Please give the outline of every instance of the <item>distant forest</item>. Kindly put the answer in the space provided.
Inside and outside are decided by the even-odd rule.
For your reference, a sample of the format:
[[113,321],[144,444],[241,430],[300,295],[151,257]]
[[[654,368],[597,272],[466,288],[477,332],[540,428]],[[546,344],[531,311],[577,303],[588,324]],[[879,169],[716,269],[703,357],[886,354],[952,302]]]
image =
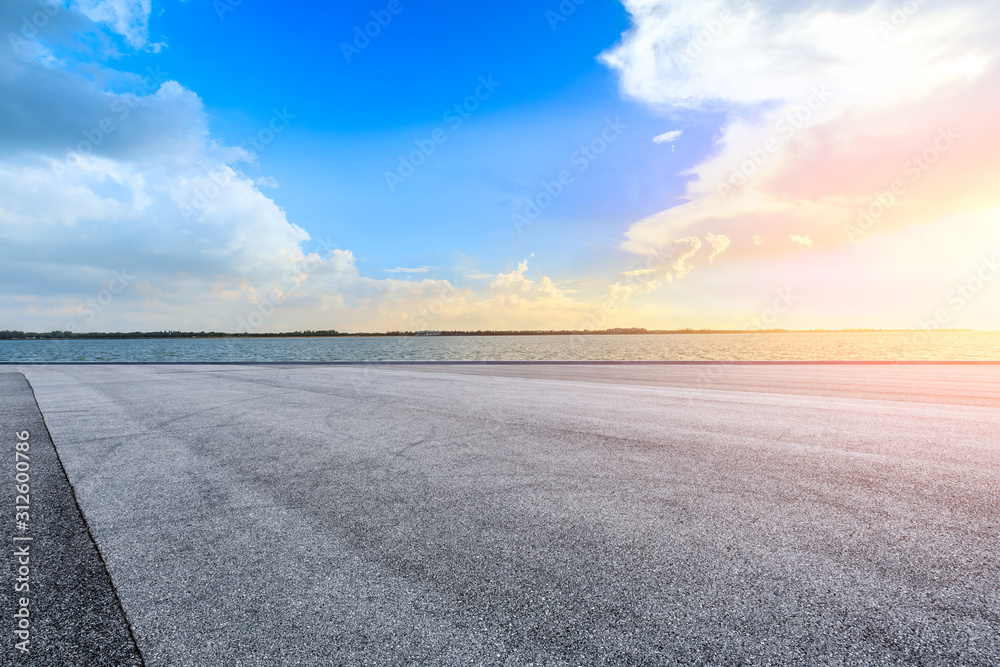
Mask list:
[[[344,333],[333,330],[316,330],[276,333],[183,332],[177,331],[147,332],[95,332],[81,333],[66,331],[54,331],[44,333],[0,330],[0,340],[57,340],[134,339],[200,339],[223,338],[303,338],[326,337],[414,337],[437,336],[529,336],[552,335],[629,335],[716,334],[783,333],[816,333],[899,332],[912,330],[876,329],[852,329],[832,330],[824,329],[802,330],[774,329],[734,330],[700,329],[650,330],[642,328],[615,328],[602,330],[551,330],[515,331],[493,330],[461,331],[397,331],[377,333]],[[966,329],[951,329],[943,331],[973,331]]]

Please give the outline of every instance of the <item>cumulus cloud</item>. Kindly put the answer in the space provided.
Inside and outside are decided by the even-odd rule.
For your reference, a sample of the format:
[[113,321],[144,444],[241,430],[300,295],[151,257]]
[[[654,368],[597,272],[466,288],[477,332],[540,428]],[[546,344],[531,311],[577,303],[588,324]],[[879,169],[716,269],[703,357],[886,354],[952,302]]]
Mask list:
[[789,235],[789,239],[792,243],[803,246],[810,247],[814,245],[813,239],[808,235],[802,236],[793,234]]
[[[354,253],[297,226],[262,188],[277,185],[269,176],[253,178],[244,171],[255,156],[244,148],[227,146],[210,135],[205,107],[197,94],[157,69],[134,74],[103,68],[101,77],[86,77],[56,63],[35,57],[39,51],[0,49],[0,277],[5,285],[0,304],[10,326],[31,330],[147,330],[166,329],[279,331],[336,327],[346,331],[399,329],[569,326],[600,305],[594,300],[573,300],[574,291],[546,276],[528,277],[526,260],[506,275],[475,273],[468,278],[492,281],[487,289],[473,290],[448,280],[373,278],[361,274]],[[388,268],[391,274],[426,274],[435,266]],[[21,16],[7,6],[0,19]]]
[[709,258],[709,263],[728,249],[732,243],[731,239],[724,235],[719,235],[709,233],[706,237],[713,249],[713,251]]
[[[38,58],[39,49],[0,49],[0,235],[0,268],[5,286],[0,308],[14,310],[21,328],[127,329],[182,328],[233,330],[253,316],[262,330],[350,323],[350,327],[384,323],[388,312],[400,324],[452,286],[446,281],[372,280],[359,274],[352,251],[313,238],[259,188],[277,184],[266,176],[254,180],[242,170],[255,157],[244,148],[223,145],[209,134],[207,114],[198,95],[155,67],[138,73],[120,72],[76,52],[75,33],[100,30],[95,21],[118,33],[134,48],[145,44],[149,2],[81,2],[54,14],[45,31],[30,35],[38,46],[58,41],[66,63]],[[18,20],[35,5],[16,0],[0,12],[4,28],[19,30]],[[87,305],[113,285],[118,287],[111,304]],[[101,76],[80,75],[76,56]]]
[[518,299],[524,299],[543,300],[553,302],[568,301],[571,290],[559,288],[549,277],[541,276],[537,282],[525,276],[528,266],[528,260],[526,259],[518,263],[516,269],[507,274],[501,273],[497,275],[489,285],[490,289],[496,293]]
[[650,293],[660,287],[661,283],[655,279],[642,282],[620,282],[610,285],[601,300],[601,302],[608,310],[615,311],[625,307],[634,296]]
[[698,252],[702,246],[701,240],[698,237],[690,236],[674,241],[672,245],[673,257],[669,267],[673,269],[673,274],[666,274],[671,277],[669,279],[686,277],[693,267],[689,262]]
[[[772,266],[784,252],[795,263],[795,244],[763,243],[763,237],[807,239],[818,247],[839,249],[849,242],[849,224],[859,225],[866,241],[879,236],[913,237],[915,227],[928,226],[950,217],[989,233],[982,214],[1000,204],[989,181],[1000,178],[1000,166],[990,156],[1000,152],[993,111],[1000,102],[1000,44],[991,36],[1000,30],[1000,7],[972,0],[906,5],[880,0],[843,0],[820,3],[709,0],[695,4],[681,0],[624,0],[633,24],[620,43],[603,55],[603,61],[618,73],[622,93],[674,117],[710,111],[724,116],[714,148],[687,173],[686,202],[631,224],[621,247],[642,256],[655,257],[674,239],[720,234],[730,239],[753,237],[753,244],[735,244],[727,250],[736,260],[758,258]],[[906,259],[893,256],[900,275],[919,275],[923,267],[904,266]],[[846,262],[839,250],[816,261]],[[899,192],[888,207],[883,204],[894,185]],[[957,248],[950,261],[963,261]],[[832,264],[824,270],[841,271]]]
[[[622,42],[602,56],[603,61],[619,72],[623,91],[637,99],[666,107],[697,107],[720,100],[750,105],[765,102],[798,100],[816,83],[837,81],[844,95],[871,105],[895,101],[902,96],[925,93],[944,82],[976,75],[987,59],[972,46],[988,37],[982,26],[967,23],[996,12],[970,0],[936,10],[926,4],[906,20],[898,38],[887,37],[879,22],[891,19],[893,4],[879,1],[809,3],[715,0],[693,3],[682,0],[624,0],[634,24]],[[935,38],[937,48],[929,51],[916,35],[922,34]]]

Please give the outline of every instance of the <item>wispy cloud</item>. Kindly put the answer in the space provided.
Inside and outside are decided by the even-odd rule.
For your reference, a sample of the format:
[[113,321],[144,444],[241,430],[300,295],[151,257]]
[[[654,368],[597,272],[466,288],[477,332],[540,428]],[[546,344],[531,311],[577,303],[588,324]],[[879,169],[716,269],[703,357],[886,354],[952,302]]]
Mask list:
[[[148,24],[151,11],[151,0],[74,0],[73,6],[90,19],[107,25],[115,32],[124,37],[128,44],[135,48],[142,48],[148,42]],[[159,53],[165,45],[162,41],[151,45],[151,50],[155,53]]]
[[429,266],[422,266],[414,268],[398,267],[391,269],[382,269],[383,272],[390,273],[401,273],[414,274],[427,273],[432,270],[440,268],[441,267]]
[[658,144],[663,143],[669,143],[674,141],[680,137],[683,133],[683,130],[674,130],[658,135],[653,138],[653,142]]
[[808,235],[800,235],[790,234],[789,238],[791,242],[800,245],[810,247],[814,245],[813,239]]

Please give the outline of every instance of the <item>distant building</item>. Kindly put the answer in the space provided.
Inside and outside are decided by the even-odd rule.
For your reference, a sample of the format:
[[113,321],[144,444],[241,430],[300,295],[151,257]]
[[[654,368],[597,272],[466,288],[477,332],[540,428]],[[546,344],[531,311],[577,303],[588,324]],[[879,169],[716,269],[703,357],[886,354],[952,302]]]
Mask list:
[[441,331],[433,331],[424,330],[415,332],[415,336],[439,336]]

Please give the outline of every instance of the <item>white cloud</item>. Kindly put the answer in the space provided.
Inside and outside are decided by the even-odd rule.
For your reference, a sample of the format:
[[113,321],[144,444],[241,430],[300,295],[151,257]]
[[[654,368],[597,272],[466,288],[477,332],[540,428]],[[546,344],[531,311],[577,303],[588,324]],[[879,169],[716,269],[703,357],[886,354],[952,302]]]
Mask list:
[[[799,100],[813,84],[839,82],[841,96],[873,105],[915,94],[922,94],[943,82],[969,77],[981,69],[986,59],[965,40],[975,35],[980,42],[986,37],[981,26],[968,24],[987,12],[970,0],[935,9],[927,4],[911,17],[898,40],[886,39],[878,24],[892,14],[892,5],[882,1],[798,4],[712,0],[694,3],[683,0],[624,0],[634,22],[622,43],[602,56],[604,62],[619,72],[624,92],[648,103],[673,107],[699,107],[708,102],[723,100],[743,104]],[[937,49],[929,50],[914,34],[937,36]]]
[[802,235],[789,235],[789,239],[792,243],[804,246],[809,247],[813,246],[814,242],[812,238],[808,235],[800,236]]
[[713,251],[708,260],[710,263],[729,248],[732,242],[727,236],[708,233],[706,237],[713,249]]
[[672,278],[684,278],[693,268],[689,262],[698,252],[702,246],[701,240],[698,237],[690,236],[674,241],[673,246],[674,254],[673,259],[670,265],[674,272]]
[[406,273],[410,274],[417,273],[426,273],[433,269],[439,268],[440,267],[428,266],[422,266],[420,267],[412,268],[398,267],[391,269],[382,269],[383,272],[392,273]]
[[[108,26],[116,33],[124,37],[128,44],[134,48],[142,48],[148,42],[148,22],[151,10],[151,0],[74,0],[73,6],[94,22],[102,23]],[[157,43],[153,45],[153,51],[158,53],[165,44]]]
[[[283,210],[258,187],[275,184],[267,176],[255,181],[239,170],[250,156],[244,151],[223,145],[209,136],[207,116],[198,95],[154,69],[135,76],[94,65],[101,77],[85,76],[60,63],[40,62],[4,48],[0,56],[0,232],[7,237],[0,250],[5,304],[31,302],[31,308],[17,310],[21,325],[49,329],[78,324],[83,330],[103,327],[137,329],[191,327],[230,330],[253,306],[276,295],[284,296],[282,308],[291,320],[344,303],[347,296],[359,303],[377,293],[388,299],[403,293],[418,301],[441,287],[440,283],[400,285],[401,281],[368,281],[358,274],[351,251],[328,245],[320,253],[305,251],[311,235],[287,219]],[[109,23],[136,45],[142,42],[149,5],[114,2],[81,5],[88,17]],[[116,308],[81,320],[80,302],[99,291],[110,272],[124,270],[135,277],[131,289],[116,296]],[[186,214],[181,210],[207,191],[212,195]],[[37,39],[59,39],[63,32],[54,28]],[[17,12],[3,11],[0,20],[17,20]],[[108,82],[131,92],[110,92]]]
[[[528,268],[528,260],[526,259],[518,263],[517,268],[510,273],[499,273],[489,285],[491,291],[506,296],[512,296],[518,299],[546,300],[552,302],[566,302],[573,290],[559,288],[550,278],[543,276],[537,281],[532,280],[524,275]],[[533,252],[528,258],[534,257]]]
[[683,130],[674,130],[658,135],[653,138],[653,143],[669,143],[674,141],[680,137],[683,133]]
[[615,309],[623,308],[633,296],[649,293],[657,289],[662,285],[658,280],[649,280],[641,283],[615,283],[609,286],[604,296],[601,300],[602,303],[611,303]]
[[[757,272],[749,265],[739,286],[751,291],[771,288],[764,280],[783,254],[791,264],[799,261],[796,243],[764,243],[763,239],[798,238],[819,248],[838,248],[848,242],[843,229],[899,178],[906,190],[866,233],[865,239],[935,222],[950,214],[967,214],[971,221],[997,202],[989,179],[1000,179],[1000,166],[989,156],[1000,153],[1000,136],[995,131],[995,107],[1000,101],[1000,45],[993,36],[1000,30],[1000,6],[971,0],[923,4],[900,19],[897,3],[886,0],[836,0],[826,3],[654,0],[624,0],[634,23],[621,42],[602,57],[618,74],[622,92],[673,118],[709,111],[726,115],[714,147],[688,174],[686,202],[631,224],[621,248],[648,258],[658,258],[675,239],[721,235],[731,239],[753,237],[753,243],[731,245],[732,260],[762,262]],[[950,132],[963,136],[935,166],[918,174],[919,186],[903,170],[910,160],[933,147],[939,135]],[[899,275],[920,274],[921,267],[904,267],[907,258],[892,257]],[[815,261],[845,262],[839,252],[815,256]],[[957,249],[953,261],[963,261]]]
[[[211,137],[204,105],[196,93],[165,76],[133,75],[105,69],[98,80],[49,63],[40,63],[5,50],[0,52],[0,279],[5,286],[0,302],[11,326],[22,329],[137,330],[176,329],[235,331],[247,323],[259,331],[330,328],[349,331],[442,328],[544,328],[570,326],[598,304],[573,298],[575,291],[546,276],[528,278],[527,259],[507,274],[472,273],[471,279],[492,281],[480,290],[459,288],[447,280],[370,278],[359,272],[353,251],[319,241],[293,222],[261,188],[277,185],[269,176],[252,177],[243,171],[254,156]],[[115,270],[131,276],[129,286],[97,313],[83,304],[106,288]],[[388,268],[393,274],[426,274],[435,266]],[[129,93],[111,92],[98,81],[126,82]]]

